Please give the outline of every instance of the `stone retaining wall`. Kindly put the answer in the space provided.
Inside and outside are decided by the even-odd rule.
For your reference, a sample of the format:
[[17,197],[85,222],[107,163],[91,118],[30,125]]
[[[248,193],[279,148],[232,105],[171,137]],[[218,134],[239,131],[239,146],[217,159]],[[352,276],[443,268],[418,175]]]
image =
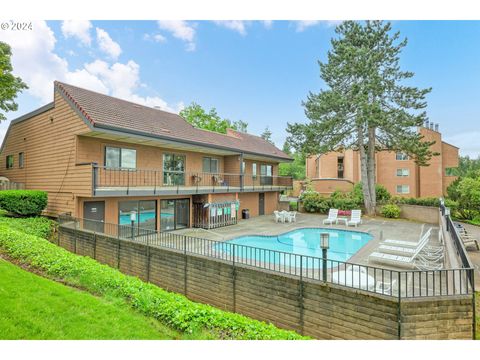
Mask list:
[[125,274],[136,276],[167,290],[184,294],[192,300],[212,305],[223,310],[232,311],[319,339],[417,339],[472,338],[472,298],[465,296],[452,298],[403,300],[399,304],[398,299],[299,278],[196,255],[187,254],[171,249],[151,247],[134,242],[60,226],[58,244],[70,251],[95,258],[100,262],[116,267]]

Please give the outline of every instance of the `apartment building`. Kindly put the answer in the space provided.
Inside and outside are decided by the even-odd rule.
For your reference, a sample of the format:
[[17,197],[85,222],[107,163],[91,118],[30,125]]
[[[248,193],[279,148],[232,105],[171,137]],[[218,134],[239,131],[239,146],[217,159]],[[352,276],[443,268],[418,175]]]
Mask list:
[[115,224],[130,224],[132,220],[139,227],[164,231],[196,226],[209,227],[212,222],[217,226],[236,222],[243,209],[249,209],[250,216],[272,213],[278,207],[279,191],[292,188],[292,178],[278,176],[278,163],[292,161],[289,156],[260,137],[231,130],[225,135],[195,128],[178,115],[115,98],[59,82],[54,82],[54,101],[11,122],[0,150],[0,173],[13,182],[23,183],[25,188],[48,191],[48,205],[45,213],[53,217],[65,212],[77,217]]
[[[431,148],[433,152],[440,153],[431,159],[428,166],[419,166],[404,153],[389,151],[376,151],[376,182],[386,187],[391,194],[406,197],[439,197],[445,195],[447,187],[456,179],[454,169],[458,167],[459,148],[443,141],[437,124],[426,122],[424,126],[418,128],[419,133],[424,136],[425,141],[435,141]],[[306,159],[306,177],[311,179],[314,187],[318,192],[328,195],[336,190],[349,191],[353,185],[361,180],[360,159],[359,152],[351,149],[339,152],[330,152],[325,154],[313,155]]]

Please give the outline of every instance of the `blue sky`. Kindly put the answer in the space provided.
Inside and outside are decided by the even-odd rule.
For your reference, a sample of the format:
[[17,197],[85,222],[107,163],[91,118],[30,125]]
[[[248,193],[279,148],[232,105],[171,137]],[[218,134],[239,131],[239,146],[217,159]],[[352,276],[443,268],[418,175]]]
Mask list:
[[[287,122],[307,122],[301,104],[310,90],[316,92],[322,88],[317,60],[325,60],[336,22],[292,21],[255,22],[225,21],[219,23],[207,21],[93,21],[49,22],[34,22],[32,31],[18,32],[0,32],[0,40],[12,44],[14,70],[30,85],[30,89],[18,98],[19,112],[6,114],[9,120],[51,101],[53,94],[52,82],[56,79],[152,106],[157,105],[174,112],[194,101],[206,108],[216,107],[219,115],[231,119],[248,121],[250,133],[259,134],[269,125],[276,145],[281,147],[287,135],[285,131]],[[392,27],[410,40],[401,59],[402,67],[417,74],[410,83],[422,87],[434,87],[428,98],[428,113],[430,120],[439,124],[445,140],[459,146],[463,155],[480,156],[480,131],[477,126],[480,113],[480,22],[394,21]],[[4,122],[0,127],[0,137],[5,133],[8,122]]]

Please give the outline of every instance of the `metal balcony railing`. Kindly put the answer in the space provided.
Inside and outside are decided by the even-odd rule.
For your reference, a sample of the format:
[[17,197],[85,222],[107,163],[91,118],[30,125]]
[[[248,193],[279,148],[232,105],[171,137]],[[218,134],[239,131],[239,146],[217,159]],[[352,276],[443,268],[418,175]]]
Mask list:
[[281,176],[272,176],[245,174],[193,172],[176,171],[152,169],[112,168],[100,166],[93,166],[93,187],[94,195],[117,195],[176,194],[189,194],[223,192],[264,191],[271,191],[291,189],[293,185],[293,177]]

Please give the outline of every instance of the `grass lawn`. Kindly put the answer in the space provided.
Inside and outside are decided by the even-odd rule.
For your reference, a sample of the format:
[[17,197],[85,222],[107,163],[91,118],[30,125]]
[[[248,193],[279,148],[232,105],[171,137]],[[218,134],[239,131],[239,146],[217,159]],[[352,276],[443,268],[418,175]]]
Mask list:
[[119,299],[107,299],[103,297],[96,297],[85,292],[61,284],[26,271],[0,258],[0,339],[168,339],[199,338],[191,335],[186,337],[170,329],[154,319],[142,315],[136,312]]

